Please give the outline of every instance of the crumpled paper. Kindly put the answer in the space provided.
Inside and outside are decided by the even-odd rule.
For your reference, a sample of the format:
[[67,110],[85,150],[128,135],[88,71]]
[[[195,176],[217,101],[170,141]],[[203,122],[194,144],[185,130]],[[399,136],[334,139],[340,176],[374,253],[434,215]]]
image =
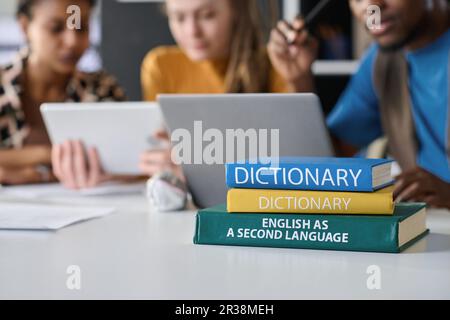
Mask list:
[[184,182],[182,181],[171,172],[164,172],[155,175],[147,181],[147,197],[152,208],[160,212],[165,212],[178,211],[186,209],[188,201],[188,191]]

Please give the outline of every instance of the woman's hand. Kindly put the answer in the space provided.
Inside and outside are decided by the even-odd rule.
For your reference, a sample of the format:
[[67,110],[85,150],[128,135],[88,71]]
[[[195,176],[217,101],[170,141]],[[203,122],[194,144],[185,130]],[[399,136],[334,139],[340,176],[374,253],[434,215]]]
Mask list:
[[179,178],[183,181],[185,180],[181,167],[173,163],[171,156],[171,150],[170,140],[168,135],[166,131],[157,131],[154,135],[157,140],[161,141],[162,147],[158,149],[147,151],[142,154],[139,167],[142,172],[146,175],[150,177],[158,173],[165,171],[171,171]]
[[52,162],[54,175],[64,186],[70,189],[78,189],[91,188],[103,182],[111,179],[112,177],[104,173],[101,167],[98,153],[95,148],[91,148],[85,149],[81,141],[67,141],[60,145],[55,145],[52,150]]
[[310,92],[314,91],[314,80],[312,72],[312,63],[317,59],[318,45],[318,41],[312,37],[305,28],[305,23],[303,19],[297,19],[290,25],[284,21],[280,21],[275,29],[272,30],[269,43],[267,49],[272,64],[277,71],[285,80],[289,84],[291,91],[300,92]]
[[7,168],[19,168],[36,166],[41,165],[49,165],[51,162],[51,147],[47,146],[27,146],[21,149],[16,149],[0,150],[0,167]]
[[[36,169],[38,168],[33,166],[19,167],[0,167],[0,184],[11,185],[16,185],[38,183],[49,182],[49,180],[44,181],[42,174]],[[50,176],[47,177],[50,179]]]
[[48,171],[44,175],[44,170],[51,171],[49,170],[51,159],[51,148],[47,146],[28,146],[21,149],[0,150],[0,184],[13,185],[50,182],[53,178]]

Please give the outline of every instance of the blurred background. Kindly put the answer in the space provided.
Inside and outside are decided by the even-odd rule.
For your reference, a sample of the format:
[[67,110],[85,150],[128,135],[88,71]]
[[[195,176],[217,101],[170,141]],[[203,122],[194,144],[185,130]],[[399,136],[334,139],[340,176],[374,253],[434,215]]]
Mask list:
[[[141,100],[140,77],[140,65],[146,53],[153,48],[160,45],[166,45],[174,43],[169,31],[166,18],[161,11],[161,1],[155,0],[100,0],[95,13],[92,18],[91,43],[91,48],[80,62],[80,69],[87,71],[93,71],[103,68],[117,77],[121,85],[126,89],[127,95],[130,100]],[[364,30],[354,22],[348,7],[348,1],[340,0],[332,0],[331,4],[322,12],[313,28],[313,32],[320,40],[320,59],[314,66],[314,71],[317,77],[317,89],[326,113],[333,107],[338,97],[346,85],[351,75],[357,68],[359,59],[370,42]],[[16,51],[25,44],[15,19],[16,0],[0,0],[0,64],[8,63]],[[317,4],[317,0],[260,0],[261,7],[263,12],[267,10],[269,1],[277,1],[280,9],[278,14],[280,18],[291,20],[298,14],[306,15]]]

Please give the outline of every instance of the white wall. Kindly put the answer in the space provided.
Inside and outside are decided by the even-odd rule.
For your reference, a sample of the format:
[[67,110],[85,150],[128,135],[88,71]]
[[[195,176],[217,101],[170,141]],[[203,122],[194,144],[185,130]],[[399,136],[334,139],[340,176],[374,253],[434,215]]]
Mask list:
[[10,15],[14,14],[16,3],[16,1],[14,0],[0,0],[0,15]]

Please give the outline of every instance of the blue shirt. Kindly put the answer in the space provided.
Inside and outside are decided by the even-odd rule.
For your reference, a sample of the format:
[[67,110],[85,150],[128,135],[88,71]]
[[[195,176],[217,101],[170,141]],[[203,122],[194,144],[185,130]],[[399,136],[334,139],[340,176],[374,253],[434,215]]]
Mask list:
[[[432,43],[423,48],[405,53],[409,68],[409,89],[412,102],[412,112],[420,148],[417,157],[417,162],[419,166],[450,183],[450,165],[446,154],[449,111],[449,66],[450,34],[449,30]],[[328,125],[333,135],[349,144],[359,147],[364,147],[383,135],[379,110],[378,99],[373,82],[373,70],[376,57],[379,49],[378,45],[373,45],[365,55],[358,71],[353,77],[349,85],[327,120]]]

